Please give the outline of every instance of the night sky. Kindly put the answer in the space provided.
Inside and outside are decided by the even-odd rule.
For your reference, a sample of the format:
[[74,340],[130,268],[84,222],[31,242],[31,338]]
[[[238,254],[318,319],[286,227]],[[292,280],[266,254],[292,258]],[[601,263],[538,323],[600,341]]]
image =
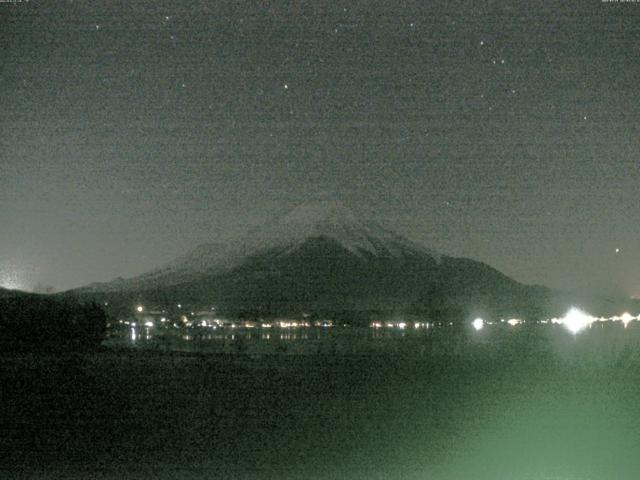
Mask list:
[[40,284],[62,289],[138,274],[161,265],[201,243],[228,239],[317,195],[334,196],[410,238],[442,252],[482,260],[520,281],[559,287],[640,294],[640,3],[617,3],[598,0],[469,2],[385,1],[107,1],[22,1],[0,4],[0,286],[31,289]]

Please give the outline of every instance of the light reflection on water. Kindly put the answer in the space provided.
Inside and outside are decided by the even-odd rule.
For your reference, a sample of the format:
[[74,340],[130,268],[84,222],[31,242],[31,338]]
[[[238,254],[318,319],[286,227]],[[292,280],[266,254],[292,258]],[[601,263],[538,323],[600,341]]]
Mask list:
[[[317,328],[313,327],[301,329],[288,329],[265,331],[250,329],[225,328],[211,329],[194,329],[173,331],[169,329],[154,329],[150,327],[132,327],[127,338],[131,343],[136,343],[142,340],[155,340],[161,338],[177,338],[186,342],[201,341],[218,341],[233,340],[260,341],[298,341],[331,339],[348,337],[363,338],[374,340],[378,340],[404,338],[409,336],[424,335],[424,332],[415,332],[404,330],[381,330],[365,328],[335,329]],[[125,337],[117,332],[112,332],[111,337],[115,339],[122,339]]]
[[136,326],[132,325],[126,330],[112,330],[106,343],[110,346],[125,346],[169,350],[224,352],[267,353],[271,352],[288,353],[355,353],[359,351],[384,348],[389,348],[390,344],[410,338],[419,339],[429,335],[428,330],[398,329],[377,329],[362,327],[338,327],[328,328],[322,327],[257,329],[253,328],[184,328]]
[[331,354],[414,353],[421,356],[428,354],[455,354],[475,348],[496,349],[502,343],[519,338],[527,344],[529,336],[536,341],[541,341],[556,354],[563,358],[594,362],[607,361],[620,353],[636,355],[640,350],[640,323],[624,327],[620,324],[596,324],[576,336],[562,326],[556,325],[540,325],[532,327],[500,325],[486,327],[480,330],[472,328],[452,328],[446,324],[429,328],[417,329],[351,327],[259,328],[226,327],[212,328],[176,328],[169,326],[152,326],[130,325],[110,332],[110,338],[104,343],[108,346],[132,347],[150,349],[220,353],[238,353],[259,354],[278,353],[301,354]]

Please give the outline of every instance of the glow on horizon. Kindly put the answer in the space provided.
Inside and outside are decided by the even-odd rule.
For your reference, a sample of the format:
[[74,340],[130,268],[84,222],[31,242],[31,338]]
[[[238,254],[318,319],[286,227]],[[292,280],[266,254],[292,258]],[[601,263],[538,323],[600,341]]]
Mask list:
[[21,284],[16,281],[10,279],[4,278],[0,280],[0,288],[2,288],[10,290],[25,290],[25,288]]
[[10,264],[4,268],[0,268],[0,287],[11,290],[23,290],[25,291],[29,289],[25,281],[24,271],[14,266]]

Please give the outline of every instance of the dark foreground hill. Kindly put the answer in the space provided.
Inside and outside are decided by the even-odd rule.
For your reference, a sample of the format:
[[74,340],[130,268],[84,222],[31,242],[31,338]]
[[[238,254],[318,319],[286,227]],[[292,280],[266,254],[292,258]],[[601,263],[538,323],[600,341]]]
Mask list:
[[68,299],[61,300],[47,296],[0,289],[0,345],[4,351],[73,351],[95,349],[104,338],[106,326],[106,313],[94,303],[81,304]]

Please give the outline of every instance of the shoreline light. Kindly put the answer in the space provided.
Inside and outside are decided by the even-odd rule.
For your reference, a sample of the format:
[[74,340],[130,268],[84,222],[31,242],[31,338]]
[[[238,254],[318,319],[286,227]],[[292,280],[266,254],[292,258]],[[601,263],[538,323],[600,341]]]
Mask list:
[[473,328],[477,331],[481,330],[484,326],[484,322],[485,323],[483,319],[478,317],[479,318],[474,319],[472,323]]
[[589,326],[592,322],[593,318],[581,310],[575,307],[572,307],[563,318],[562,322],[571,333],[576,334]]

